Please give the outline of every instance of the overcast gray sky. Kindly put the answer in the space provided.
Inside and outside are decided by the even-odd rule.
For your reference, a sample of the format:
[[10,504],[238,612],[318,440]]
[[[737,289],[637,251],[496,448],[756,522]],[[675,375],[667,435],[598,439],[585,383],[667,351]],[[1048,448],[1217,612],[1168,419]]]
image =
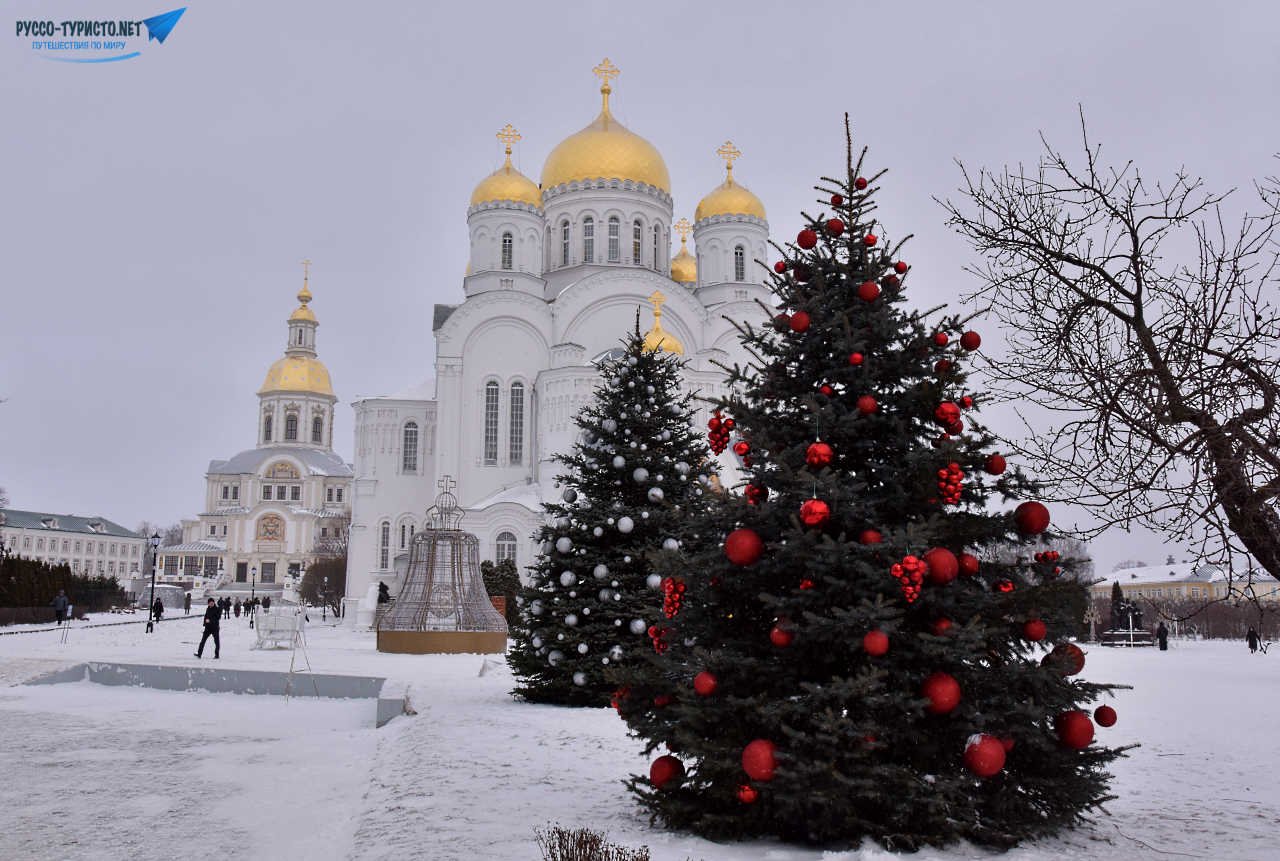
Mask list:
[[[130,527],[143,518],[168,522],[200,511],[207,463],[253,445],[256,389],[282,348],[304,257],[311,257],[320,350],[341,401],[335,438],[344,457],[352,459],[352,399],[404,388],[432,374],[431,307],[459,300],[467,252],[465,211],[472,186],[502,161],[494,132],[509,121],[523,133],[516,162],[535,181],[552,146],[593,119],[599,103],[591,67],[607,55],[622,69],[612,104],[621,120],[660,148],[671,172],[678,217],[723,177],[714,149],[728,137],[745,153],[735,173],[765,201],[774,237],[793,237],[817,176],[841,169],[841,113],[848,109],[876,167],[888,167],[880,213],[892,234],[913,233],[911,290],[919,302],[952,301],[971,284],[960,269],[972,256],[948,230],[933,196],[950,194],[958,183],[957,158],[976,166],[1035,160],[1040,129],[1066,148],[1075,142],[1078,103],[1085,107],[1093,136],[1114,160],[1134,159],[1153,177],[1185,164],[1217,188],[1247,185],[1272,167],[1277,144],[1278,13],[1274,3],[1072,2],[548,3],[264,3],[194,0],[163,46],[151,42],[138,59],[96,66],[41,62],[14,32],[15,18],[143,18],[168,10],[163,0],[8,3],[0,81],[0,399],[0,481],[18,508],[107,516]],[[1094,544],[1101,571],[1127,556],[1164,557],[1156,539],[1115,534]]]

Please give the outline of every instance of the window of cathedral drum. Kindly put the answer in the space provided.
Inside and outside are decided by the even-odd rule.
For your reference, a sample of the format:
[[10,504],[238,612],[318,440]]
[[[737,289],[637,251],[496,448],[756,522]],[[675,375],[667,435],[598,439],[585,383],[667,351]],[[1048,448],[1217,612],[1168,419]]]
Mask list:
[[296,441],[298,437],[298,418],[296,414],[291,413],[286,416],[285,437],[285,441]]
[[661,258],[660,245],[660,225],[655,224],[653,228],[653,241],[652,266],[653,270],[661,270],[660,262]]
[[379,568],[386,570],[389,566],[390,534],[390,523],[387,521],[382,521],[380,528],[379,557]]
[[643,231],[641,222],[637,219],[633,224],[632,251],[632,264],[638,266],[643,265],[642,254],[642,247]]
[[323,439],[323,416],[314,416],[312,424],[312,443],[317,444],[321,444]]
[[523,446],[524,392],[524,384],[518,381],[511,384],[510,392],[509,460],[511,464],[522,464]]
[[594,219],[590,216],[585,216],[583,223],[583,263],[594,263]]
[[271,442],[273,437],[273,418],[270,414],[264,417],[263,430],[263,438],[265,442]]
[[406,549],[408,534],[408,528],[406,523],[401,523],[399,531],[399,549],[402,550]]
[[565,266],[569,265],[570,259],[570,226],[568,220],[564,220],[561,224],[561,265]]
[[501,562],[507,559],[515,561],[516,557],[517,540],[515,535],[510,532],[503,532],[498,534],[495,540],[495,562]]
[[745,282],[745,248],[740,245],[735,247],[734,252],[734,280],[738,282]]
[[608,218],[608,261],[612,263],[620,262],[620,220],[615,216]]
[[484,422],[484,435],[483,440],[485,465],[496,465],[498,457],[499,387],[497,381],[491,381],[486,384],[485,391]]
[[404,427],[403,431],[402,472],[407,473],[416,473],[418,465],[418,427],[416,422],[410,421]]
[[501,239],[501,264],[500,268],[504,270],[509,270],[513,269],[513,235],[509,232],[503,232]]

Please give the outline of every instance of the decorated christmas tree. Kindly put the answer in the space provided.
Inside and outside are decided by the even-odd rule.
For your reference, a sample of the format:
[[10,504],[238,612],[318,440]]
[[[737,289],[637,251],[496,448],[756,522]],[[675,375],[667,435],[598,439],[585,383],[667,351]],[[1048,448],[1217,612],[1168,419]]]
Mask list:
[[528,583],[518,594],[519,618],[508,660],[519,680],[515,694],[529,701],[590,706],[608,706],[614,686],[608,675],[640,655],[668,648],[661,606],[679,608],[683,596],[655,573],[654,560],[697,542],[688,525],[709,504],[708,451],[692,424],[692,394],[680,394],[681,359],[666,347],[658,309],[654,329],[642,338],[638,327],[600,367],[601,381],[590,404],[575,419],[583,436],[570,453],[557,458],[566,471],[558,477],[562,499],[543,505],[548,523],[539,533],[542,549]]
[[[896,850],[967,840],[1004,847],[1072,825],[1109,798],[1106,765],[1121,751],[1097,745],[1088,709],[1109,687],[1079,680],[1085,654],[1064,638],[1073,621],[1058,615],[1065,594],[1085,587],[1061,574],[1071,559],[1046,559],[1032,544],[1049,529],[1049,513],[1020,469],[1010,469],[974,413],[982,394],[966,387],[965,359],[982,341],[955,316],[908,308],[909,267],[874,216],[878,174],[866,179],[850,145],[846,177],[819,186],[827,213],[811,218],[770,275],[781,312],[766,328],[742,327],[742,340],[758,361],[732,370],[737,393],[712,421],[712,436],[722,443],[731,417],[734,452],[745,460],[747,483],[723,505],[700,510],[691,529],[718,539],[663,560],[662,573],[685,585],[684,604],[669,625],[670,650],[627,668],[616,707],[653,756],[649,774],[632,780],[631,786],[659,821],[720,840],[772,835],[795,841],[850,844],[868,837]],[[1001,563],[993,549],[1023,541],[1027,553]],[[1114,723],[1115,712],[1105,705],[1096,714],[1099,725]]]

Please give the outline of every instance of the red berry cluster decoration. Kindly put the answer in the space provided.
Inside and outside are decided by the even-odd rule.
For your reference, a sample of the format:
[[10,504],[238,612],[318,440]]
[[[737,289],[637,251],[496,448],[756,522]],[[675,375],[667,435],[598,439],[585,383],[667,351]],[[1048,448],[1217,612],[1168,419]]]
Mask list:
[[1060,552],[1055,550],[1048,550],[1035,553],[1033,559],[1037,562],[1057,562],[1061,555]]
[[961,497],[962,480],[966,475],[957,462],[950,462],[946,467],[937,471],[937,485],[940,499],[945,504],[959,504]]
[[679,613],[686,587],[683,581],[673,577],[667,577],[662,580],[662,589],[664,594],[663,609],[664,616],[669,619],[673,618]]
[[648,629],[647,633],[657,654],[661,655],[668,651],[670,645],[667,639],[671,629],[664,627],[660,627],[656,625],[651,625]]
[[723,452],[727,445],[735,423],[732,418],[722,417],[721,412],[717,409],[708,423],[709,431],[708,435],[709,445],[713,453],[717,455]]
[[620,712],[623,701],[630,697],[630,688],[627,686],[621,686],[612,693],[610,703],[610,707]]
[[744,495],[748,504],[755,505],[766,499],[768,495],[767,488],[759,484],[752,483],[747,485],[744,491]]
[[891,575],[899,581],[904,596],[908,603],[913,603],[919,597],[925,573],[929,570],[927,563],[922,559],[913,555],[909,555],[904,557],[900,563],[893,564],[890,569]]

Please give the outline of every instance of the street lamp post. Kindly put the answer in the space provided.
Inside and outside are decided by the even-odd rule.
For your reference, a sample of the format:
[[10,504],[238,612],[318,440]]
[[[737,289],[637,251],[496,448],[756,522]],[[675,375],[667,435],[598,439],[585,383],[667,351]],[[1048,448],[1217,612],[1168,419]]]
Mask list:
[[256,611],[256,566],[251,568],[251,591],[250,612],[249,627],[253,630]]
[[150,597],[148,603],[148,621],[145,629],[147,633],[153,633],[155,620],[154,613],[154,608],[155,596],[154,591],[158,565],[158,548],[161,542],[160,536],[158,531],[153,533],[149,541],[152,550],[153,560],[151,576]]
[[327,575],[323,576],[322,606],[322,621],[327,621]]

